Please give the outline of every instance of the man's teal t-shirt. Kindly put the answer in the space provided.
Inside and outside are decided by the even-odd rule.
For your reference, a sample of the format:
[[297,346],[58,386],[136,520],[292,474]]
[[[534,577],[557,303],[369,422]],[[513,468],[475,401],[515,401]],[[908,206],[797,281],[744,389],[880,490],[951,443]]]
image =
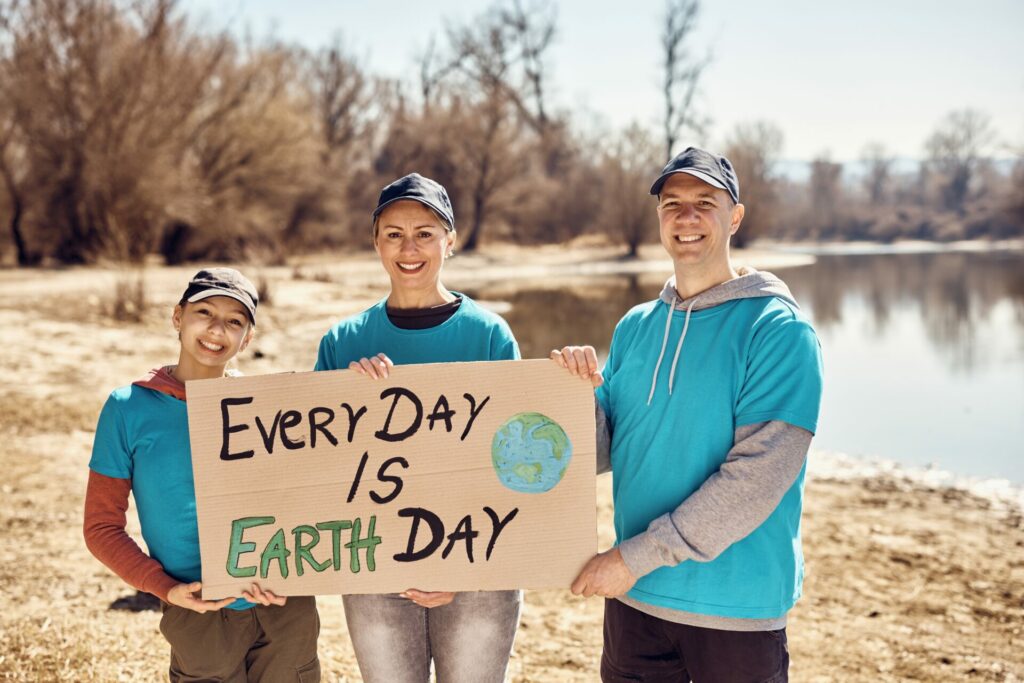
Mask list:
[[[652,520],[675,509],[724,463],[738,426],[778,420],[815,432],[823,380],[819,344],[811,324],[796,306],[776,296],[733,300],[692,314],[676,369],[672,395],[668,389],[673,349],[683,330],[686,312],[673,310],[668,345],[651,405],[647,404],[654,370],[663,342],[669,306],[658,300],[634,307],[617,325],[597,396],[609,420],[612,437],[614,515],[617,543],[643,532]],[[686,561],[673,567],[662,567],[640,578],[628,595],[640,602],[695,613],[734,618],[767,619],[783,616],[800,595],[803,573],[800,531],[804,475],[803,470],[773,513],[753,532],[728,548],[711,562]]]
[[346,370],[350,362],[384,353],[397,365],[426,363],[516,360],[520,358],[519,348],[506,322],[500,316],[482,308],[468,297],[460,294],[463,302],[449,319],[437,326],[425,329],[403,329],[394,325],[386,314],[386,298],[366,310],[334,325],[324,336],[320,344],[315,370]]
[[[106,477],[130,480],[143,536],[150,555],[160,563],[167,574],[183,583],[201,581],[201,564],[195,494],[186,406],[185,402],[164,393],[136,385],[129,385],[114,390],[104,405],[98,422],[89,468]],[[227,606],[238,611],[255,605],[240,598]]]

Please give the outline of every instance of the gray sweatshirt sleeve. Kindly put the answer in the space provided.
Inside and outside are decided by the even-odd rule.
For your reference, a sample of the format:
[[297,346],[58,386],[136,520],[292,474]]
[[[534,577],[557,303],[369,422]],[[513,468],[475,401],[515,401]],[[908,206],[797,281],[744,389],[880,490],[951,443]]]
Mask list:
[[595,397],[596,448],[596,473],[601,474],[606,473],[611,471],[610,449],[611,437],[606,415],[599,402]]
[[619,548],[624,561],[634,576],[641,577],[662,566],[676,565],[687,560],[706,562],[714,559],[731,545],[751,533],[772,513],[803,467],[812,437],[810,432],[781,421],[771,421],[742,426],[735,430],[734,444],[721,467],[675,509],[653,520],[645,531],[620,543]]

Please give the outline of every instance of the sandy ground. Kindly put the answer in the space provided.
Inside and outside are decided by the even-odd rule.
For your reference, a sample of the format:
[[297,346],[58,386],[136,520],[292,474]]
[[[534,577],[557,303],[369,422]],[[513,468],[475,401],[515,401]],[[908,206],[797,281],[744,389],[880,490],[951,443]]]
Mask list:
[[[108,610],[108,604],[132,592],[88,554],[81,540],[81,508],[94,420],[107,393],[150,367],[176,359],[176,344],[169,321],[169,311],[194,268],[149,268],[144,272],[148,304],[140,323],[119,323],[110,317],[114,284],[137,273],[118,269],[0,270],[0,483],[0,530],[0,679],[18,681],[115,681],[160,680],[167,667],[167,647],[157,629],[157,613]],[[839,468],[829,454],[813,453],[804,524],[807,572],[805,595],[790,617],[791,676],[795,681],[1024,680],[1024,523],[1018,506],[891,470]],[[271,303],[262,308],[258,339],[238,364],[248,375],[310,367],[318,339],[332,322],[377,300],[386,286],[375,260],[365,255],[311,258],[289,266],[258,270],[270,285]],[[601,602],[575,598],[566,591],[529,592],[511,666],[512,681],[596,681],[601,639]],[[661,279],[668,267],[658,260],[621,261],[609,250],[578,246],[530,250],[528,270],[521,250],[501,248],[452,261],[445,279],[453,286],[482,279],[557,278],[625,271]],[[328,681],[360,681],[345,627],[339,598],[319,598],[323,627],[319,650]],[[597,493],[602,548],[611,543],[609,478],[601,477]],[[740,259],[769,268],[790,255],[746,253]]]

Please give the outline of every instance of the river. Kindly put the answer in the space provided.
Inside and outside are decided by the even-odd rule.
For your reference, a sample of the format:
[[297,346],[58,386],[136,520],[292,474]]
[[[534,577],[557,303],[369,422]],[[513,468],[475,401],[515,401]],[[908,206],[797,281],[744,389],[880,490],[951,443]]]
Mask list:
[[[825,367],[825,386],[820,423],[813,447],[857,456],[878,457],[913,466],[932,466],[961,475],[983,478],[1002,478],[1024,485],[1024,252],[1018,251],[838,254],[820,255],[812,265],[774,270],[788,285],[813,322],[821,340]],[[560,282],[504,283],[465,289],[478,299],[506,301],[511,306],[503,312],[519,339],[524,357],[541,357],[566,343],[591,343],[605,356],[615,322],[632,305],[655,297],[660,289],[659,279],[634,275],[597,277]]]

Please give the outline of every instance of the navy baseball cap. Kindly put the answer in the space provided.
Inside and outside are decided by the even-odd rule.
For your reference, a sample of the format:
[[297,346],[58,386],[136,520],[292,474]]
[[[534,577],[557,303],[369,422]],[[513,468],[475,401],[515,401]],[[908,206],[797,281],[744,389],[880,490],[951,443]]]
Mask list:
[[431,179],[422,176],[417,173],[411,173],[389,184],[381,191],[376,208],[372,216],[375,221],[379,215],[388,205],[401,200],[414,200],[432,209],[448,223],[448,229],[454,229],[454,215],[452,205],[445,189],[442,185]]
[[255,324],[255,313],[259,300],[257,289],[247,278],[238,271],[231,268],[220,267],[201,270],[191,279],[181,299],[190,303],[194,303],[213,296],[226,296],[234,299],[243,304],[252,323]]
[[651,187],[650,194],[658,195],[668,177],[677,173],[687,173],[717,188],[727,191],[735,203],[739,203],[739,193],[738,180],[732,165],[726,157],[712,154],[699,148],[689,147],[669,162],[663,169],[660,175]]

